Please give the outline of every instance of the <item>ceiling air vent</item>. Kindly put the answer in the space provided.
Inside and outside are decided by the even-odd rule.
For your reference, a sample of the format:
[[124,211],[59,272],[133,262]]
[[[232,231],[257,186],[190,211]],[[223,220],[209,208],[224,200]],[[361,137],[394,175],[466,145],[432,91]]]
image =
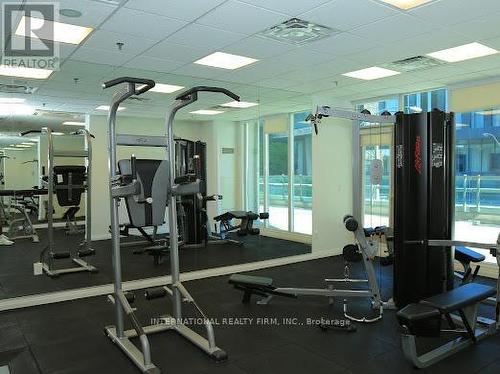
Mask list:
[[428,69],[445,64],[446,63],[426,56],[416,56],[392,62],[385,65],[382,67],[402,72],[410,72]]
[[301,45],[327,37],[340,32],[340,30],[333,29],[328,27],[316,24],[296,18],[293,18],[289,20],[258,33],[258,35],[281,42],[289,43],[297,45]]
[[2,93],[17,94],[32,94],[36,92],[38,88],[24,85],[8,84],[4,84],[0,83],[0,92]]

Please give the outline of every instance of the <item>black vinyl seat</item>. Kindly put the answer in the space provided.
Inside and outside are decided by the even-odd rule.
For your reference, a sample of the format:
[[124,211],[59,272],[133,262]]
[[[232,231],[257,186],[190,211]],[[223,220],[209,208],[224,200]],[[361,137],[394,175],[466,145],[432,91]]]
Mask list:
[[438,309],[443,312],[448,313],[461,309],[469,305],[478,303],[487,298],[496,295],[496,290],[492,287],[476,283],[468,283],[447,292],[434,296],[428,298],[420,302],[421,303]]

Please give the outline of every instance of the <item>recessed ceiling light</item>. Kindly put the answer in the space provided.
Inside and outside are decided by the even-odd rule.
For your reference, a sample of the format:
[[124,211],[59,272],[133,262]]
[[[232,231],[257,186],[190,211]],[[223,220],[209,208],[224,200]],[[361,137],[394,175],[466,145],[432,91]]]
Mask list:
[[258,60],[253,58],[230,54],[222,52],[215,52],[194,62],[196,64],[232,70],[237,69],[250,64],[257,62]]
[[26,78],[39,79],[44,79],[48,78],[52,74],[53,70],[45,69],[32,68],[1,65],[0,66],[0,75],[7,76]]
[[366,80],[372,80],[397,75],[401,72],[374,66],[376,67],[372,67],[351,72],[342,74],[342,75],[354,78]]
[[17,148],[30,148],[31,146],[32,145],[18,144],[14,146]]
[[8,116],[23,115],[33,115],[35,111],[36,110],[32,107],[24,104],[0,104],[0,115]]
[[64,133],[60,132],[53,132],[50,134],[57,136],[66,135]]
[[223,107],[238,108],[247,108],[259,105],[258,103],[251,102],[237,101],[234,101],[219,105]]
[[383,2],[391,5],[404,10],[408,10],[418,6],[422,5],[431,1],[432,0],[380,0]]
[[7,103],[11,104],[16,103],[21,103],[25,102],[25,99],[23,98],[0,98],[0,103]]
[[[111,108],[107,105],[101,105],[96,108],[96,110],[109,111],[110,109]],[[127,108],[125,107],[119,107],[118,110],[119,111],[125,110]]]
[[23,142],[20,144],[25,145],[31,146],[35,144],[36,143],[30,142]]
[[87,124],[84,122],[79,122],[67,121],[62,123],[64,124],[62,125],[78,126],[84,126]]
[[195,110],[197,111],[193,111],[189,112],[192,114],[207,115],[215,115],[219,114],[224,113],[224,111],[214,110]]
[[[15,33],[15,35],[53,41],[71,44],[80,44],[93,30],[93,28],[74,25],[31,17],[23,16],[20,21]],[[37,29],[37,33],[35,35],[32,31],[28,36],[27,34],[26,22],[30,22],[30,29]]]
[[443,61],[450,62],[457,62],[490,55],[498,53],[498,51],[494,49],[479,43],[474,42],[471,43],[455,47],[439,51],[427,54],[429,56]]
[[3,149],[6,150],[12,150],[19,151],[23,149],[18,148],[6,147],[6,148]]
[[149,92],[168,93],[172,93],[180,90],[186,87],[182,86],[172,85],[168,84],[156,83],[154,87],[148,91],[151,91]]

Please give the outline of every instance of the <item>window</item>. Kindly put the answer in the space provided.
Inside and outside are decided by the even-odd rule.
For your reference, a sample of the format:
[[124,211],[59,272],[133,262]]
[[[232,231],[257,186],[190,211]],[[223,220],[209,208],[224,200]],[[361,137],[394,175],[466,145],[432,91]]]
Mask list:
[[264,117],[258,121],[245,123],[245,142],[247,150],[245,193],[246,210],[268,211],[270,216],[266,223],[270,228],[312,235],[312,136],[311,125],[304,120],[311,112],[301,112],[289,114]]
[[[455,184],[455,240],[475,240],[495,243],[500,227],[500,129],[498,125],[499,109],[490,109],[473,112],[461,113],[456,113]],[[484,251],[488,261],[495,261],[488,253],[488,251]]]
[[405,113],[411,113],[428,112],[436,108],[441,110],[446,111],[447,107],[447,89],[439,89],[434,91],[414,93],[405,95],[403,99],[404,105],[403,109]]
[[[391,217],[391,186],[392,164],[391,160],[392,144],[392,136],[393,126],[389,124],[365,123],[360,123],[360,148],[361,176],[360,174],[362,188],[361,197],[362,204],[360,213],[363,219],[363,225],[373,227],[385,225],[386,226],[390,225]],[[389,111],[392,115],[399,110],[399,101],[397,97],[373,102],[358,104],[357,111],[368,109],[371,114],[378,115],[385,111]],[[374,176],[374,166],[381,166],[381,174],[380,178]]]

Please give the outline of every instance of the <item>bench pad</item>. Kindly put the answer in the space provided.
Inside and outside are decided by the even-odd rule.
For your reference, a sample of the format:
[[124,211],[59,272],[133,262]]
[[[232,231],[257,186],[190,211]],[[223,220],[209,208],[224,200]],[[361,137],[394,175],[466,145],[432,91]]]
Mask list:
[[239,274],[234,274],[230,276],[229,281],[230,284],[237,284],[243,286],[269,287],[273,286],[273,278],[255,276],[251,276]]
[[481,254],[466,247],[460,246],[456,246],[455,249],[455,259],[460,262],[470,263],[471,262],[476,263],[481,262],[485,260],[485,256]]
[[431,297],[421,301],[421,303],[438,309],[442,312],[449,313],[463,308],[469,305],[475,304],[487,298],[495,295],[496,291],[494,288],[485,285],[474,283],[468,283],[447,292],[437,295]]

